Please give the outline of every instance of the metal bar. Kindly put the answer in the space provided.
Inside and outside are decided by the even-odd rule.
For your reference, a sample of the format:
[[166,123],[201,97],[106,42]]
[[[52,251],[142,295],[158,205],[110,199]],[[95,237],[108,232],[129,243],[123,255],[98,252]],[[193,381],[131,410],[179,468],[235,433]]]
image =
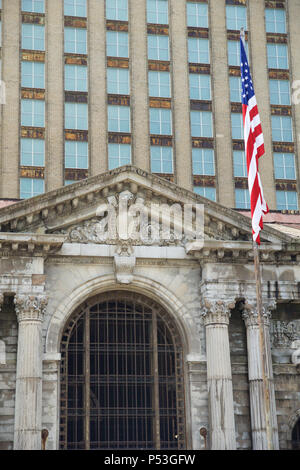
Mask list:
[[157,332],[157,319],[156,312],[157,311],[153,310],[152,321],[152,333],[153,355],[153,367],[154,389],[154,409],[155,413],[154,420],[154,440],[157,451],[160,449],[160,417],[159,394],[159,387],[158,364],[158,355]]
[[85,313],[85,334],[84,338],[85,344],[85,400],[85,449],[88,450],[90,449],[90,314],[88,308]]

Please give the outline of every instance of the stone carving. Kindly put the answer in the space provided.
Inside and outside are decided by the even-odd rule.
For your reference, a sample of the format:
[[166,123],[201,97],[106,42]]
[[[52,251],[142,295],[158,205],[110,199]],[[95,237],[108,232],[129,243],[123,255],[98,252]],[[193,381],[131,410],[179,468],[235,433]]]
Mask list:
[[290,322],[284,321],[275,320],[271,322],[271,340],[273,348],[291,348],[292,343],[297,340],[300,340],[300,320],[294,320]]
[[229,324],[231,312],[229,311],[235,307],[235,302],[218,300],[214,301],[206,299],[202,299],[201,314],[204,320],[204,325],[213,324]]
[[291,361],[292,363],[297,365],[300,364],[300,340],[292,341],[291,348],[296,350],[292,352],[291,357]]
[[5,365],[6,363],[6,351],[5,342],[2,340],[0,340],[0,365]]
[[29,320],[37,320],[42,321],[44,316],[48,301],[48,297],[44,295],[39,294],[35,295],[17,294],[14,299],[15,308],[18,319],[19,322]]
[[114,256],[114,261],[115,273],[117,282],[124,284],[128,284],[132,282],[133,278],[133,273],[136,262],[136,258],[134,254],[134,251],[132,247],[129,243],[124,243],[116,248],[116,252]]
[[[246,326],[257,326],[259,323],[258,311],[256,305],[242,302],[240,305],[240,309],[242,313],[242,318],[244,319]],[[265,326],[270,326],[271,312],[273,310],[276,308],[276,301],[272,300],[263,303],[262,310],[262,320]]]

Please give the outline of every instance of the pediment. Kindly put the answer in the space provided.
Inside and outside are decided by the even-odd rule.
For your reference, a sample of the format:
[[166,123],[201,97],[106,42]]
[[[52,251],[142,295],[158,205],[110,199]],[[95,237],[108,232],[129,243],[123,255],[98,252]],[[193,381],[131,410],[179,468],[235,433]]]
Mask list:
[[[103,239],[100,226],[104,224],[105,208],[109,205],[117,209],[125,201],[129,206],[136,205],[145,208],[162,205],[166,207],[184,207],[189,205],[194,207],[203,205],[204,230],[203,238],[211,243],[218,241],[251,243],[252,237],[251,220],[237,212],[200,196],[154,175],[132,166],[124,166],[33,198],[19,202],[0,210],[0,218],[1,232],[30,234],[59,235],[64,235],[66,241],[80,243],[105,243],[116,244],[120,236],[119,232],[115,237]],[[152,229],[150,220],[149,225],[143,224],[144,238],[134,239],[133,244],[156,244],[160,245],[171,244],[184,244],[191,241],[194,237],[189,234],[179,239],[176,235],[176,222],[171,225],[171,236],[168,240],[146,239]],[[263,243],[279,243],[290,242],[293,238],[267,226],[263,231],[261,238]],[[164,225],[164,212],[154,221],[158,225]],[[193,216],[195,220],[195,211]]]

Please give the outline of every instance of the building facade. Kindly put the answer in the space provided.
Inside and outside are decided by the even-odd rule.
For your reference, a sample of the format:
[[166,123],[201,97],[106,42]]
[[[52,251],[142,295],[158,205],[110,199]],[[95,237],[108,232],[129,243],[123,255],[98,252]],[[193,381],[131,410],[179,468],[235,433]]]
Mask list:
[[1,197],[13,199],[27,198],[126,164],[131,164],[164,177],[182,187],[196,192],[231,208],[249,209],[240,102],[239,29],[245,28],[249,56],[266,146],[266,154],[260,166],[266,200],[272,210],[298,210],[299,161],[298,157],[300,60],[298,55],[300,0],[285,1],[207,0],[1,0],[0,5],[1,40],[0,44],[2,87],[6,88],[6,104],[1,105],[0,124]]

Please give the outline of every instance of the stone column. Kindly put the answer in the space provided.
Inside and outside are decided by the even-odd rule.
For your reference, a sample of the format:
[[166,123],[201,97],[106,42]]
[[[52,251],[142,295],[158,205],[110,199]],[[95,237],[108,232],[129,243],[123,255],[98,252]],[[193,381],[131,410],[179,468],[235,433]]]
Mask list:
[[210,410],[210,438],[212,450],[236,450],[236,443],[234,414],[232,380],[228,327],[230,315],[230,309],[235,305],[221,301],[204,301],[202,312],[206,329],[207,378]]
[[42,427],[41,423],[42,409],[42,324],[44,313],[47,303],[47,298],[43,295],[39,294],[35,295],[26,295],[24,294],[15,296],[15,306],[19,324],[16,381],[15,416],[14,441],[14,450],[41,450],[41,431]]
[[[267,431],[265,415],[264,387],[261,356],[260,341],[260,333],[258,319],[258,314],[255,306],[244,304],[242,315],[246,325],[247,333],[248,365],[251,421],[252,431],[252,440],[253,450],[267,450],[268,446]],[[272,365],[269,329],[270,323],[270,307],[263,307],[262,323],[263,323],[265,343],[265,356],[266,360],[265,371],[268,384],[268,391],[270,399],[270,423],[272,435],[272,441],[274,450],[279,449],[278,433],[276,411],[275,395]]]

